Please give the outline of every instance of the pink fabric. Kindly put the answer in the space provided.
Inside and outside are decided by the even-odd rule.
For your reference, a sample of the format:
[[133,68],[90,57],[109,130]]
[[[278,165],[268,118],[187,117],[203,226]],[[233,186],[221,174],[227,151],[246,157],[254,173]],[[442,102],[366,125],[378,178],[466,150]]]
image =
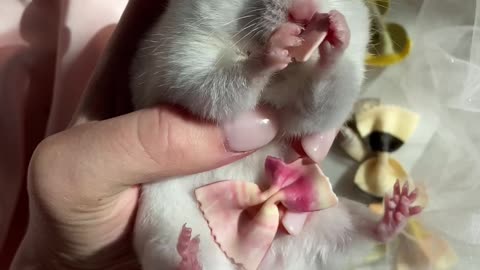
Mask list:
[[29,159],[36,146],[45,136],[62,130],[67,127],[81,95],[105,45],[105,36],[109,35],[120,17],[128,1],[124,0],[1,0],[0,4],[0,269],[8,269],[8,265],[24,231],[28,212],[26,200],[25,177]]
[[316,163],[307,158],[301,158],[288,165],[276,158],[268,157],[265,163],[266,172],[271,184],[267,190],[263,191],[255,183],[243,181],[221,181],[199,188],[195,192],[198,202],[215,240],[228,257],[248,270],[257,269],[272,244],[283,216],[277,204],[282,204],[288,212],[299,213],[317,211],[335,206],[338,200],[332,189],[329,180],[322,172]]

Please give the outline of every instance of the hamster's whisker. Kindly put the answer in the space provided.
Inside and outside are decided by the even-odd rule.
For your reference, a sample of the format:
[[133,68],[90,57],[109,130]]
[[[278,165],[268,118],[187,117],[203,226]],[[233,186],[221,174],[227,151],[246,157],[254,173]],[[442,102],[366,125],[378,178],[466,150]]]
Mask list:
[[[211,74],[211,73],[215,71],[215,68],[219,63],[225,56],[228,50],[233,48],[247,36],[251,34],[253,32],[251,31],[250,31],[246,34],[236,42],[234,44],[230,45],[228,49],[227,49],[220,55],[215,63],[209,72],[209,75],[205,78],[208,78]],[[258,25],[255,23],[262,18],[256,18],[249,22],[249,24],[238,31],[232,38],[233,39],[240,34],[246,30],[250,29],[250,28],[254,27],[253,31],[255,31],[258,29],[254,26]]]
[[245,51],[245,49],[249,42],[255,39],[260,32],[261,34],[261,27],[257,25],[257,27],[251,31],[255,32],[254,33],[244,45],[241,50],[244,51]]
[[221,25],[222,26],[226,26],[239,21],[243,19],[250,18],[255,16],[257,15],[251,14],[249,15],[247,15],[237,18],[226,23]]
[[256,18],[249,22],[246,26],[241,29],[235,34],[232,37],[232,39],[236,39],[234,38],[236,37],[244,31],[250,28],[255,26],[256,25],[256,21],[257,22],[262,18],[258,17],[260,18]]
[[230,47],[233,47],[239,44],[243,39],[244,39],[253,33],[253,32],[258,30],[259,28],[254,22],[249,28],[253,26],[254,28],[254,29],[250,31],[237,41]]

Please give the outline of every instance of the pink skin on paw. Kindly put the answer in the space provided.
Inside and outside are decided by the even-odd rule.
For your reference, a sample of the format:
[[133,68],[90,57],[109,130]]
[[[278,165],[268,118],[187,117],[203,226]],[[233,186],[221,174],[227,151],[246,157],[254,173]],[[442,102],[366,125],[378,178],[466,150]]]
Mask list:
[[329,22],[329,31],[326,38],[329,43],[336,48],[342,50],[346,49],[349,45],[350,39],[350,30],[348,26],[347,22],[343,14],[338,11],[334,10],[328,14]]
[[328,15],[326,14],[315,13],[315,14],[308,23],[306,27],[305,31],[302,32],[300,36],[304,41],[302,45],[298,47],[293,47],[289,49],[291,55],[296,61],[301,62],[306,62],[325,39],[328,33],[329,24]]
[[178,265],[178,270],[203,270],[199,262],[197,257],[199,249],[199,243],[200,241],[198,236],[192,239],[191,238],[192,232],[191,228],[187,228],[186,225],[183,225],[182,230],[179,236],[177,246],[177,250],[182,259],[179,266]]
[[266,69],[272,72],[276,72],[282,70],[288,66],[291,61],[291,57],[288,48],[300,46],[303,41],[299,36],[303,29],[302,27],[296,24],[292,23],[283,24],[273,33],[268,42],[266,54],[265,59],[264,58]]
[[329,27],[327,35],[324,41],[320,46],[319,49],[321,57],[321,64],[330,64],[335,62],[343,53],[348,46],[349,46],[351,34],[346,20],[343,14],[338,11],[334,10],[329,12],[328,17],[329,23]]
[[417,191],[416,189],[409,193],[408,183],[405,183],[401,189],[398,179],[394,186],[394,191],[392,196],[386,195],[384,199],[385,203],[384,216],[375,229],[375,236],[379,241],[384,242],[388,241],[396,236],[399,232],[403,230],[409,218],[420,213],[423,209],[419,206],[411,207],[412,203],[417,199]]

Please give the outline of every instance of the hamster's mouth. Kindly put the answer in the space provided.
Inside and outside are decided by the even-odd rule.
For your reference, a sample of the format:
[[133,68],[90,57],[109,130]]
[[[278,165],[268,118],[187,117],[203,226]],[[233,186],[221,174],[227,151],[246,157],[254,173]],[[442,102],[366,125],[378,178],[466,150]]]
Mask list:
[[302,25],[306,25],[312,18],[316,12],[317,12],[318,8],[314,0],[293,0],[292,4],[288,10],[288,20],[295,23]]
[[[238,25],[239,33],[233,34],[239,43],[245,43],[243,47],[255,47],[258,45],[263,45],[278,27],[282,24],[288,22],[292,22],[304,26],[313,18],[314,14],[319,10],[315,0],[290,0],[286,1],[270,0],[256,0],[255,5],[254,6],[250,6],[240,13],[239,18],[243,18],[238,21]],[[253,48],[249,48],[248,51]]]

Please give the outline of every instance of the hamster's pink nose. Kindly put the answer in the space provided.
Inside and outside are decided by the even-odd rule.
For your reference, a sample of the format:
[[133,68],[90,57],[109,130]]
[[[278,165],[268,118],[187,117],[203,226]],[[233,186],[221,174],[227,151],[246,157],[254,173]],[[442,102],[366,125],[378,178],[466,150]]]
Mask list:
[[290,7],[289,12],[289,16],[291,21],[298,23],[303,23],[305,24],[310,21],[313,16],[316,12],[317,11],[317,7],[314,0],[293,0],[292,6]]

